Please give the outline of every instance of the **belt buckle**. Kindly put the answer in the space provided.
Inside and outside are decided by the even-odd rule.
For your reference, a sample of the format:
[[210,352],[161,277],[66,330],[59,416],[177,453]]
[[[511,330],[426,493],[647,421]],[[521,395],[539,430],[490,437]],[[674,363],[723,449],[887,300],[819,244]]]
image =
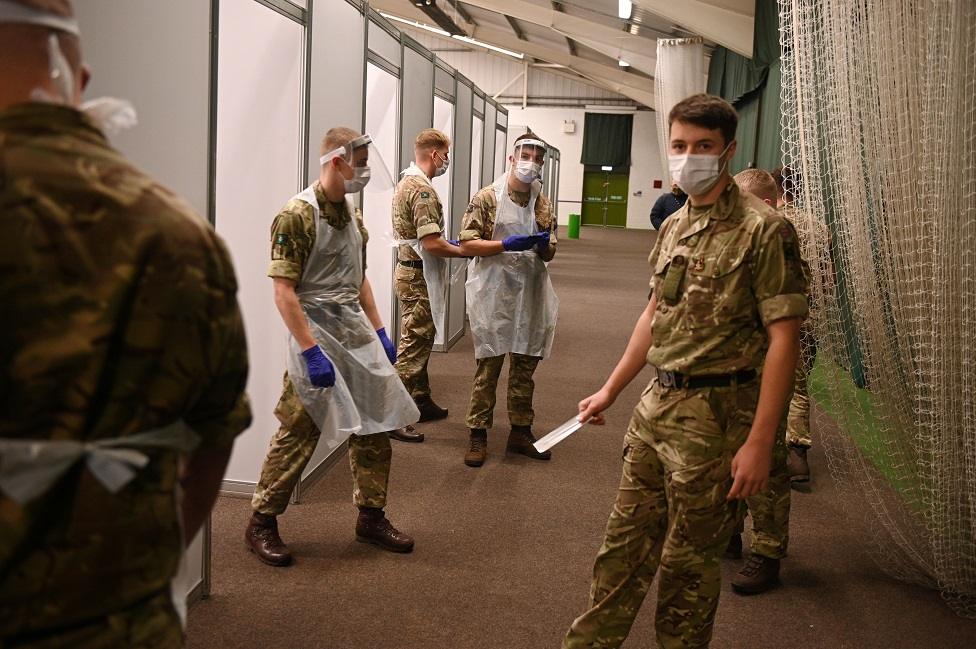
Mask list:
[[671,388],[676,387],[675,382],[675,376],[673,372],[658,369],[657,373],[659,382],[661,386],[667,388]]

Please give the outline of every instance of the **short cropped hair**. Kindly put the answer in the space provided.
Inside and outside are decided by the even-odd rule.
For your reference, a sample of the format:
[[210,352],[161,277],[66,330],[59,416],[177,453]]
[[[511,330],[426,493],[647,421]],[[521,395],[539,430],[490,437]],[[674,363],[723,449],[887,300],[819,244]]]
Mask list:
[[441,131],[432,128],[428,128],[421,131],[415,138],[415,151],[439,149],[450,147],[451,142],[449,137]]
[[744,170],[734,176],[734,180],[742,191],[746,191],[763,200],[768,200],[775,205],[778,197],[778,193],[776,183],[771,174],[765,170],[753,168]]
[[668,120],[669,128],[676,121],[697,126],[711,130],[717,129],[721,131],[726,144],[732,142],[735,138],[738,120],[738,116],[733,106],[725,100],[717,96],[701,93],[686,98],[676,104],[670,111]]
[[362,135],[358,131],[345,127],[335,127],[326,132],[320,146],[320,155],[327,153],[345,145]]

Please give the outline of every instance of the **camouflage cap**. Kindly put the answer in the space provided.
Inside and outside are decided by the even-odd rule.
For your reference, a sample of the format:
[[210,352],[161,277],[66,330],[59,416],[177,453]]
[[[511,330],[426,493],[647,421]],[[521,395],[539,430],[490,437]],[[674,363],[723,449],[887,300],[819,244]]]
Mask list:
[[78,35],[79,31],[71,0],[0,0],[0,23],[12,23],[38,25]]

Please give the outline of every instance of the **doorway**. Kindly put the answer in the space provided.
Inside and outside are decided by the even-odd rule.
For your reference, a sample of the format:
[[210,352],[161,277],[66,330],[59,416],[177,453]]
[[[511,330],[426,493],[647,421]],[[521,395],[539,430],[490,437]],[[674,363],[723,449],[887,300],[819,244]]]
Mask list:
[[593,225],[607,227],[626,227],[629,180],[629,169],[616,169],[612,170],[584,170],[581,224],[586,225]]

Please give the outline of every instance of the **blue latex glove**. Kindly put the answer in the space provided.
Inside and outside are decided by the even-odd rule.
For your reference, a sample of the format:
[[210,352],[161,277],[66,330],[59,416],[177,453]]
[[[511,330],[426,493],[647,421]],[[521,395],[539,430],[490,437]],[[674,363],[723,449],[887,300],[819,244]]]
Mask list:
[[460,243],[458,239],[448,239],[447,242],[455,246],[460,246]]
[[324,388],[332,387],[335,383],[335,371],[331,362],[323,353],[317,345],[301,352],[308,369],[310,381],[313,386]]
[[540,233],[545,237],[540,239],[540,234],[526,235],[512,235],[505,238],[502,242],[504,250],[509,251],[524,251],[529,250],[544,240],[548,243],[549,233]]
[[389,338],[384,327],[377,330],[377,334],[382,345],[391,364],[395,364],[397,359],[397,352],[396,347]]
[[548,232],[540,232],[535,235],[538,239],[538,244],[537,242],[536,248],[540,253],[544,253],[549,248],[550,242],[550,236]]

